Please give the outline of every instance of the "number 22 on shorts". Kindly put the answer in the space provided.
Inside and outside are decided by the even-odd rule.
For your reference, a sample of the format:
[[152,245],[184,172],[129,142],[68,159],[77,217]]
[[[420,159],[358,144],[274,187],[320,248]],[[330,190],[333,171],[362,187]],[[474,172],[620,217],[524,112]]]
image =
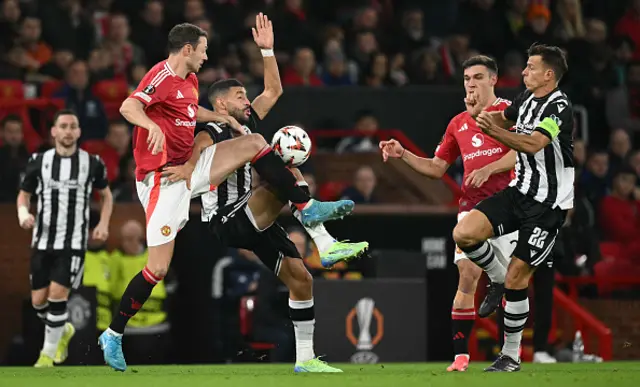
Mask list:
[[543,230],[539,227],[535,227],[528,241],[529,245],[536,248],[541,249],[544,247],[545,241],[548,236],[548,231]]

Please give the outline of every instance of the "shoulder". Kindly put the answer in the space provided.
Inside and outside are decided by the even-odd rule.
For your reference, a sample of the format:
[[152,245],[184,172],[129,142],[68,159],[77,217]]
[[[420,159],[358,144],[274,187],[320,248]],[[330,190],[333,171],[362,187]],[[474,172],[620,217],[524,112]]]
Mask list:
[[512,105],[512,101],[507,99],[500,98],[498,97],[492,106],[491,106],[486,110],[491,111],[501,111],[507,109],[508,107]]
[[447,128],[447,131],[451,131],[457,127],[455,126],[462,125],[469,122],[469,120],[473,120],[472,118],[467,111],[463,111],[455,116],[451,119]]
[[[147,91],[150,86],[155,87],[162,83],[165,84],[172,83],[175,74],[167,64],[166,61],[163,61],[158,63],[149,70],[145,76],[143,80],[146,82],[145,86]],[[154,90],[149,89],[150,92]]]

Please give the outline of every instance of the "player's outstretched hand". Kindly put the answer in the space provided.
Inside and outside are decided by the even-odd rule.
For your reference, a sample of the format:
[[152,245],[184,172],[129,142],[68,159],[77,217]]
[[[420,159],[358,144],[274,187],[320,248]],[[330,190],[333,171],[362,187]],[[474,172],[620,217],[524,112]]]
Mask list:
[[399,158],[403,155],[405,150],[402,146],[398,141],[394,139],[384,141],[380,141],[379,146],[382,153],[383,161],[386,162],[390,158]]
[[252,28],[252,32],[254,40],[258,47],[262,49],[273,49],[274,45],[274,36],[272,23],[267,16],[260,12],[256,17],[256,27]]
[[491,176],[491,172],[486,168],[481,168],[472,171],[465,180],[465,185],[471,187],[477,188],[482,186],[489,178]]
[[169,181],[174,182],[185,180],[188,189],[191,189],[191,177],[195,166],[189,163],[184,163],[186,164],[173,166],[168,166],[163,169],[163,176],[167,177]]
[[108,239],[109,234],[108,225],[101,222],[99,222],[97,226],[95,228],[92,234],[92,238],[95,240],[99,241],[104,242]]
[[228,124],[234,131],[236,136],[240,136],[248,134],[247,133],[244,128],[234,117],[230,116],[225,116],[218,121]]
[[148,149],[151,150],[152,154],[155,155],[161,152],[163,149],[165,141],[165,136],[163,132],[160,127],[154,124],[151,128],[148,129],[149,132],[147,137]]
[[23,219],[21,219],[20,223],[20,227],[26,230],[32,229],[35,223],[35,219],[33,215],[34,214],[30,214]]

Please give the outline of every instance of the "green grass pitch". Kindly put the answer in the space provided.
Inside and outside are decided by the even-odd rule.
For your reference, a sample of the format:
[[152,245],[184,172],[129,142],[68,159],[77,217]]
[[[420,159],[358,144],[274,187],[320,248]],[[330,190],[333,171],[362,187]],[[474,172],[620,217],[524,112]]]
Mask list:
[[550,365],[524,364],[522,372],[507,374],[491,374],[482,372],[483,364],[475,363],[466,373],[446,373],[446,363],[354,365],[339,365],[345,372],[341,374],[293,374],[291,365],[226,365],[204,366],[130,366],[125,373],[115,372],[106,367],[59,367],[50,369],[18,368],[0,368],[0,387],[124,387],[128,386],[143,387],[195,387],[199,386],[216,387],[309,387],[322,386],[337,387],[346,386],[425,387],[438,386],[449,387],[502,386],[525,387],[571,386],[592,387],[623,387],[640,386],[640,362],[612,362],[599,364],[578,364],[562,363]]

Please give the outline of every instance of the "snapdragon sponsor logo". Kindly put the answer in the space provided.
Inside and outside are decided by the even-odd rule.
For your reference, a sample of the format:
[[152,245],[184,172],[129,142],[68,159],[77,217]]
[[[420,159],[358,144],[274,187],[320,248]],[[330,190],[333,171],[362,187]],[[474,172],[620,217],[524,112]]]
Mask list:
[[175,119],[175,124],[176,126],[185,127],[195,127],[196,125],[196,121],[184,121],[179,119]]
[[478,157],[485,157],[492,156],[496,154],[499,154],[503,152],[503,148],[490,148],[488,149],[484,149],[480,150],[480,149],[472,153],[466,154],[463,157],[463,161],[466,161],[474,159]]

